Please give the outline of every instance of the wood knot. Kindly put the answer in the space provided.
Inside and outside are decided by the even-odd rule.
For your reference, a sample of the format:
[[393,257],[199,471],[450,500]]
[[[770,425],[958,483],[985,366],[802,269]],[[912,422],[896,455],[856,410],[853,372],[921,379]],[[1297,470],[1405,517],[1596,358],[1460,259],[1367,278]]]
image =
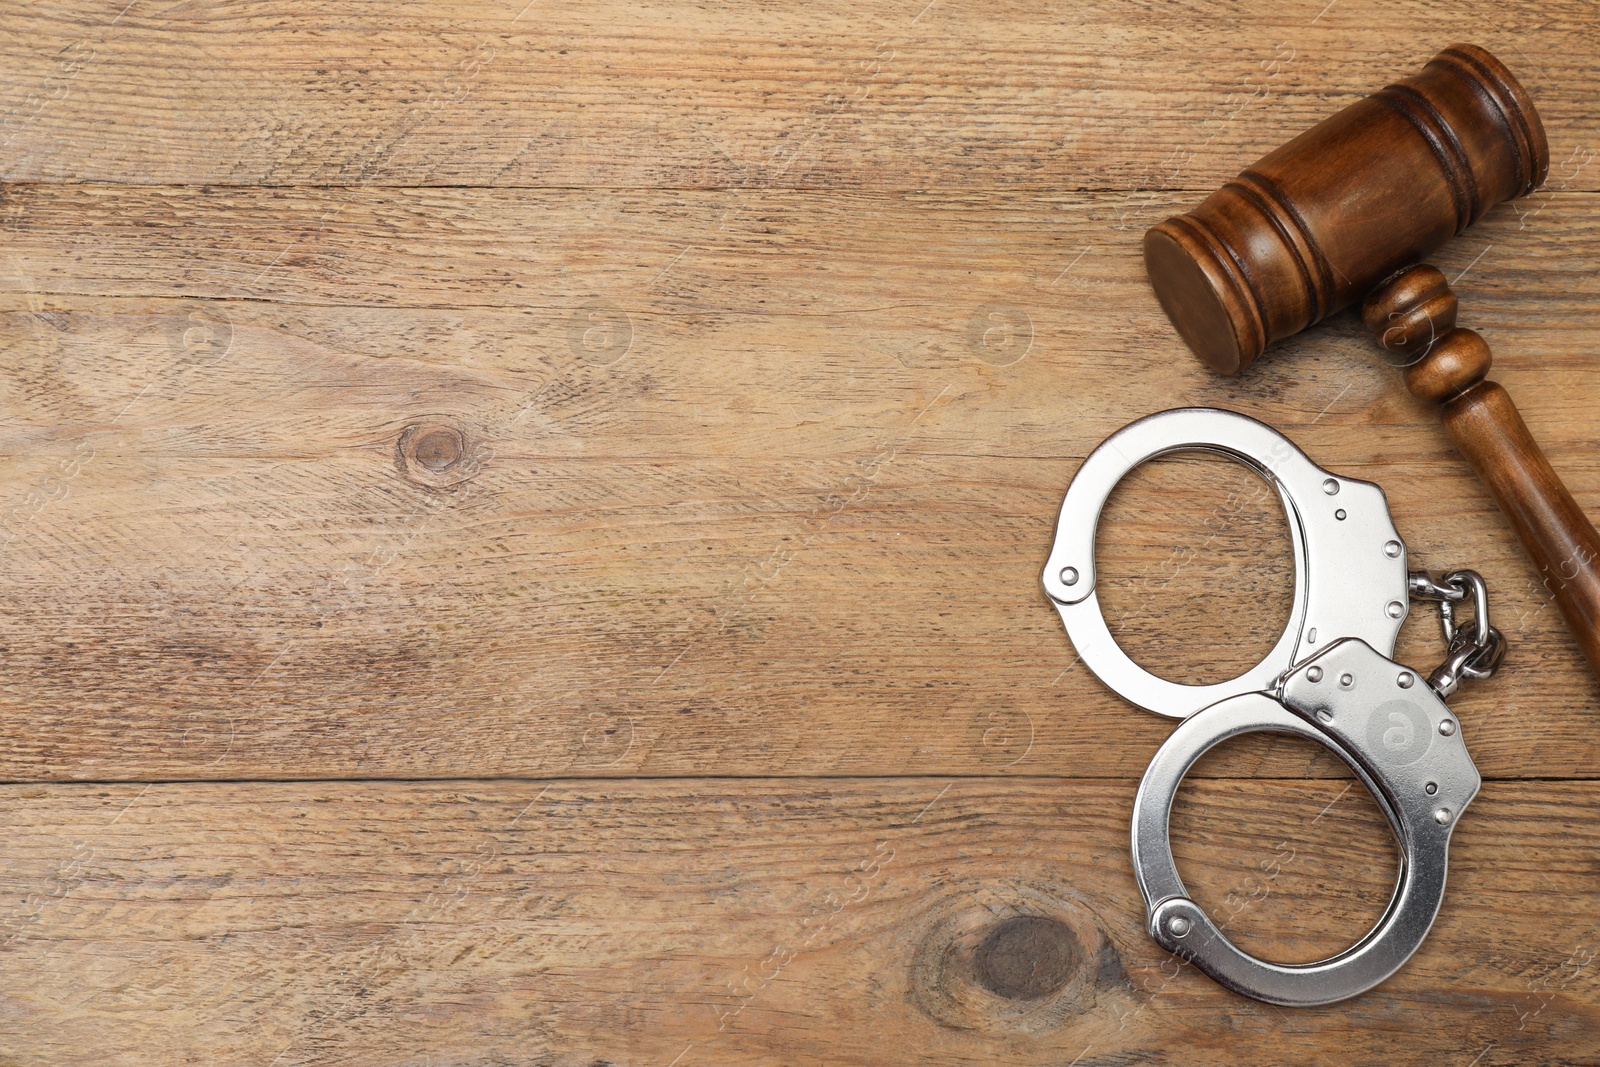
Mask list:
[[1442,272],[1430,265],[1418,265],[1401,272],[1373,291],[1362,304],[1362,316],[1365,326],[1377,335],[1380,345],[1387,351],[1399,357],[1398,364],[1407,367],[1422,358],[1434,344],[1455,328],[1459,303]]
[[437,488],[443,488],[459,484],[473,477],[481,467],[482,458],[461,429],[446,420],[436,418],[421,420],[406,426],[396,443],[396,464],[401,473],[415,483]]
[[1092,1026],[1101,1013],[1092,1010],[1101,999],[1133,996],[1119,955],[1085,903],[1070,888],[1054,883],[998,883],[953,885],[933,903],[911,963],[909,995],[920,1010],[940,1024],[955,1029],[1031,1035],[1066,1025]]
[[975,974],[980,984],[999,996],[1015,999],[1037,999],[1055,992],[1066,984],[1081,964],[1082,946],[1072,929],[1057,919],[1040,915],[1019,915],[996,924],[978,945],[974,955]]

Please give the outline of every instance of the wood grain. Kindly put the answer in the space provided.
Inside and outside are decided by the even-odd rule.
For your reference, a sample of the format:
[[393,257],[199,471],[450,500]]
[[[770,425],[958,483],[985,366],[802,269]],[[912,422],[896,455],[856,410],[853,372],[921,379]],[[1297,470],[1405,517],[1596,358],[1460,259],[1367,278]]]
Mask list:
[[[693,779],[665,782],[60,786],[13,788],[4,796],[0,1061],[21,1065],[275,1063],[280,1067],[452,1062],[536,1064],[949,1064],[1391,1062],[1396,1047],[1418,1062],[1570,1065],[1600,1058],[1593,861],[1600,837],[1587,816],[1600,798],[1593,783],[1492,783],[1463,819],[1452,853],[1451,893],[1431,937],[1404,972],[1345,1005],[1284,1013],[1234,996],[1160,952],[1147,938],[1125,851],[1133,782],[774,780],[750,783]],[[1356,935],[1381,910],[1393,871],[1375,809],[1336,782],[1201,782],[1187,788],[1177,810],[1182,868],[1252,946],[1287,956]]]
[[1213,0],[1176,6],[1138,2],[1079,4],[921,0],[867,7],[838,1],[750,9],[739,2],[643,5],[626,0],[411,3],[378,11],[356,3],[125,5],[127,0],[82,0],[10,12],[2,45],[9,70],[1,110],[6,181],[309,185],[924,189],[1206,189],[1351,100],[1377,90],[1454,40],[1472,40],[1503,56],[1524,80],[1551,130],[1554,171],[1584,190],[1598,190],[1591,101],[1600,91],[1587,10],[1478,1],[1452,5],[1312,2],[1243,8]]
[[[1159,406],[1216,403],[1278,424],[1323,465],[1382,483],[1418,564],[1482,570],[1513,648],[1504,675],[1457,698],[1476,759],[1492,777],[1600,773],[1595,691],[1532,568],[1426,407],[1408,399],[1350,318],[1300,338],[1236,383],[1206,373],[1165,325],[1111,195],[870,196],[480,191],[114,189],[94,186],[13,190],[2,327],[14,358],[2,382],[6,554],[4,774],[15,779],[761,773],[1137,775],[1169,724],[1136,712],[1083,673],[1036,584],[1061,498],[1079,460],[1112,429]],[[1186,462],[1131,480],[1106,522],[1115,613],[1137,655],[1181,676],[1220,678],[1244,646],[1267,647],[1285,616],[1283,547],[1250,502],[1255,483]],[[1504,205],[1474,232],[1490,249],[1461,282],[1478,314],[1516,341],[1502,364],[1581,504],[1600,505],[1592,432],[1592,321],[1600,286],[1578,268],[1600,250],[1593,197],[1564,194],[1527,227]],[[470,454],[443,479],[396,455],[409,426],[456,426]],[[1428,670],[1439,656],[1435,623],[1419,608],[1401,651]],[[1226,770],[1283,777],[1305,770],[1268,749]],[[1463,268],[1485,247],[1467,245],[1442,260]]]

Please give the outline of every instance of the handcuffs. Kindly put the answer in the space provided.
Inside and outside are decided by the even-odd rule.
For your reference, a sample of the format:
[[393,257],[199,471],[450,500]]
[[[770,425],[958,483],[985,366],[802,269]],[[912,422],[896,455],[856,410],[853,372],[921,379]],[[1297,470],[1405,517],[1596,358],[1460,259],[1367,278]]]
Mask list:
[[[1086,458],[1067,491],[1042,583],[1083,663],[1113,690],[1144,709],[1183,720],[1153,757],[1133,802],[1132,857],[1153,940],[1233,991],[1281,1006],[1329,1004],[1369,990],[1397,971],[1423,942],[1443,899],[1450,833],[1481,785],[1455,717],[1444,702],[1465,678],[1488,678],[1503,659],[1505,640],[1489,623],[1486,587],[1475,571],[1454,571],[1435,582],[1426,572],[1407,572],[1407,551],[1392,522],[1384,493],[1377,485],[1336,475],[1317,466],[1285,436],[1253,418],[1220,409],[1187,408],[1147,416],[1116,431]],[[1188,893],[1173,860],[1169,836],[1170,808],[1182,779],[1204,753],[1228,738],[1259,731],[1287,733],[1319,742],[1346,763],[1373,794],[1394,832],[1400,851],[1400,880],[1379,923],[1353,947],[1317,963],[1284,965],[1263,961],[1236,947]],[[1278,491],[1292,536],[1294,568],[1293,608],[1284,634],[1260,663],[1230,681],[1187,686],[1160,678],[1135,664],[1113,640],[1096,596],[1095,537],[1101,511],[1114,486],[1137,465],[1175,451],[1217,451],[1251,467]],[[1411,598],[1438,601],[1448,654],[1444,663],[1427,678],[1390,658]],[[1458,625],[1455,607],[1471,598],[1475,615],[1471,628]]]

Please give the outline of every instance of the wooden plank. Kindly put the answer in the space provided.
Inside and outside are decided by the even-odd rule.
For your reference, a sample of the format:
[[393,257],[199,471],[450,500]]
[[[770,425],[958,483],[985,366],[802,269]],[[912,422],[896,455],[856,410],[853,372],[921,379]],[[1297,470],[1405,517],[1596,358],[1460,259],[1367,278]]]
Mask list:
[[[1137,235],[1287,137],[1460,39],[1490,46],[1525,79],[1550,129],[1553,167],[1546,190],[1494,213],[1438,256],[1559,470],[1599,514],[1594,320],[1600,298],[1592,11],[1312,0],[1301,9],[1145,2],[768,6],[502,0],[146,6],[70,0],[0,15],[0,780],[0,838],[0,1064],[474,1065],[1357,1063],[1600,1063],[1594,781],[1504,780],[1600,777],[1599,692],[1490,501],[1348,315],[1292,341],[1236,382],[1210,377],[1179,345],[1142,279]],[[1453,700],[1487,786],[1462,823],[1440,924],[1409,968],[1371,994],[1325,1010],[1283,1012],[1229,995],[1150,944],[1127,858],[1133,783],[1172,724],[1132,709],[1084,672],[1036,584],[1063,490],[1085,453],[1123,421],[1176,404],[1221,404],[1281,425],[1324,465],[1383,483],[1416,562],[1483,570],[1513,648],[1504,675]],[[1396,866],[1380,815],[1335,759],[1298,741],[1255,737],[1208,756],[1175,808],[1175,847],[1196,895],[1248,948],[1284,961],[1317,959],[1355,940],[1380,915]],[[1288,599],[1281,516],[1258,484],[1225,463],[1181,458],[1137,471],[1107,506],[1101,588],[1118,632],[1141,662],[1190,681],[1233,672],[1271,644]],[[1431,617],[1419,610],[1402,636],[1400,659],[1426,667],[1439,655]]]
[[[1492,783],[1463,819],[1453,847],[1449,893],[1431,937],[1401,973],[1364,997],[1328,1008],[1284,1012],[1226,993],[1149,942],[1126,853],[1132,782],[898,780],[766,781],[236,784],[6,787],[0,797],[0,1056],[13,1063],[365,1065],[450,1061],[562,1064],[831,1064],[1391,1062],[1398,1041],[1414,1061],[1521,1065],[1589,1062],[1600,1056],[1593,857],[1600,844],[1595,783]],[[1316,957],[1356,937],[1381,912],[1394,867],[1384,824],[1362,791],[1334,782],[1210,782],[1191,784],[1178,803],[1179,861],[1199,895],[1252,950],[1286,959]]]
[[1451,5],[1314,0],[1290,5],[1004,2],[941,0],[868,6],[832,0],[750,8],[738,2],[640,4],[622,0],[415,2],[380,12],[349,2],[165,6],[115,0],[77,0],[8,11],[0,36],[0,178],[9,181],[312,185],[926,189],[1209,188],[1341,106],[1417,69],[1442,46],[1464,39],[1495,50],[1529,86],[1551,135],[1554,183],[1572,189],[1596,190],[1594,98],[1600,94],[1589,12],[1481,1]]
[[[1596,689],[1508,530],[1426,409],[1408,399],[1349,316],[1292,340],[1240,380],[1215,378],[1185,353],[1149,293],[1135,247],[1117,227],[1131,196],[608,193],[445,190],[282,191],[13,187],[0,287],[6,367],[0,378],[0,570],[8,593],[0,607],[0,773],[12,780],[744,774],[1037,774],[1136,777],[1172,724],[1135,710],[1083,672],[1036,584],[1062,495],[1082,456],[1118,425],[1162,407],[1211,403],[1279,425],[1325,466],[1381,482],[1418,564],[1480,568],[1513,648],[1503,676],[1455,698],[1476,759],[1491,777],[1600,774]],[[1252,480],[1220,462],[1170,461],[1135,474],[1106,515],[1107,600],[1134,656],[1180,678],[1223,678],[1269,646],[1286,614],[1287,558],[1272,505]],[[1563,195],[1528,225],[1504,207],[1440,257],[1461,291],[1464,323],[1487,327],[1505,381],[1581,502],[1600,512],[1593,374],[1600,219],[1590,195]],[[1217,773],[1276,777],[1341,770],[1264,743],[1242,746]],[[1421,608],[1403,635],[1401,659],[1426,668],[1439,656],[1433,619]]]

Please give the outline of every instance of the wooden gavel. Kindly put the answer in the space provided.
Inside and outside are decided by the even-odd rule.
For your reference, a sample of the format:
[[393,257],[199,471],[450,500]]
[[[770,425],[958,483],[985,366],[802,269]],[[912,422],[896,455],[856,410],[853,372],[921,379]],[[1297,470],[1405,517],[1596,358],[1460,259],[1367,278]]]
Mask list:
[[1477,46],[1454,44],[1414,75],[1352,104],[1258,161],[1192,211],[1163,221],[1146,232],[1144,244],[1147,272],[1165,311],[1188,346],[1215,371],[1237,375],[1268,346],[1364,298],[1363,320],[1388,351],[1404,356],[1406,385],[1415,396],[1439,404],[1444,426],[1505,512],[1597,675],[1600,665],[1600,538],[1532,437],[1505,389],[1486,378],[1492,357],[1481,335],[1455,325],[1458,302],[1440,271],[1419,261],[1501,201],[1529,194],[1545,179],[1549,157],[1545,131],[1529,96],[1503,63]]

